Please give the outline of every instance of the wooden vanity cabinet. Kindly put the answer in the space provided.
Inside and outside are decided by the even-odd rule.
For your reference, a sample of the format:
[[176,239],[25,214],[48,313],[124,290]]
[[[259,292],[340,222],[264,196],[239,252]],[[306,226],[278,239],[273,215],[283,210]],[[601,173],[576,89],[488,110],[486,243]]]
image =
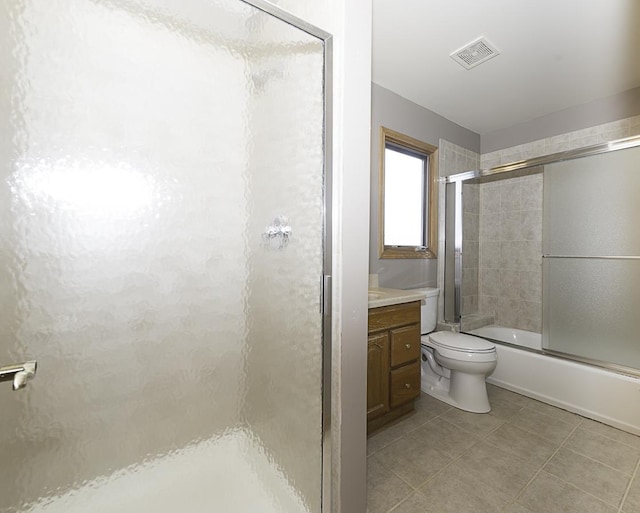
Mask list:
[[367,429],[369,434],[390,422],[412,412],[414,408],[413,402],[420,394],[420,301],[369,309],[368,320],[368,361],[367,390]]
[[389,354],[390,350],[389,337],[388,333],[382,333],[369,335],[368,340],[367,377],[367,421],[374,419],[388,412],[390,408],[390,397],[389,392],[390,384],[387,375],[389,371]]

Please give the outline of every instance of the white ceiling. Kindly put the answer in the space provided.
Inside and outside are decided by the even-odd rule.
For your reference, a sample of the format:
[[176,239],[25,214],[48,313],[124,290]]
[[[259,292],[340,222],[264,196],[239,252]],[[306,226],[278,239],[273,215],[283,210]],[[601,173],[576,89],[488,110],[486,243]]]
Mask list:
[[[508,127],[569,107],[586,103],[640,86],[640,0],[373,0],[373,81],[378,84],[467,128],[481,134]],[[465,70],[448,55],[481,36],[489,40],[502,53],[470,70]]]

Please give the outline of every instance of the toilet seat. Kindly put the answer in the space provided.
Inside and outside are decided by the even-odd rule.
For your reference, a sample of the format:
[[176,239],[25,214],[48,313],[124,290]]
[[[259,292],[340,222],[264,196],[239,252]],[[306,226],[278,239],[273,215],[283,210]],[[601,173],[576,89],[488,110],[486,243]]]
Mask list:
[[456,360],[463,360],[490,361],[497,358],[495,347],[493,343],[481,338],[453,332],[436,332],[424,337],[422,341],[439,352],[442,356]]
[[429,335],[429,339],[437,346],[454,350],[466,352],[486,352],[493,351],[496,345],[482,338],[454,332],[441,331]]

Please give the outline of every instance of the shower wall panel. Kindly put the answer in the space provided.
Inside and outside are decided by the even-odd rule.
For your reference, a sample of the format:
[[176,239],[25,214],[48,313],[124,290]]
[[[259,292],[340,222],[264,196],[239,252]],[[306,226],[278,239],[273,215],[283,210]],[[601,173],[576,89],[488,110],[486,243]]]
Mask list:
[[538,173],[527,176],[502,179],[479,185],[480,196],[479,251],[479,309],[482,314],[493,316],[495,322],[503,326],[537,332],[541,332],[542,295],[541,282],[542,196],[542,174]]

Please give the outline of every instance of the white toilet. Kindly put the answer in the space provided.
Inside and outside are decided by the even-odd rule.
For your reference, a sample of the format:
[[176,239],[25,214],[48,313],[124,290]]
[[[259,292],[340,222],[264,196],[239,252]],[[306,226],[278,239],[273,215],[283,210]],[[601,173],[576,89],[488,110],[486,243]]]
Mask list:
[[435,288],[416,289],[428,295],[421,308],[421,340],[422,364],[421,391],[460,409],[475,413],[488,413],[491,409],[487,394],[485,378],[495,369],[497,362],[497,352],[494,344],[482,338],[448,331],[433,332],[437,322],[437,309],[439,289]]

